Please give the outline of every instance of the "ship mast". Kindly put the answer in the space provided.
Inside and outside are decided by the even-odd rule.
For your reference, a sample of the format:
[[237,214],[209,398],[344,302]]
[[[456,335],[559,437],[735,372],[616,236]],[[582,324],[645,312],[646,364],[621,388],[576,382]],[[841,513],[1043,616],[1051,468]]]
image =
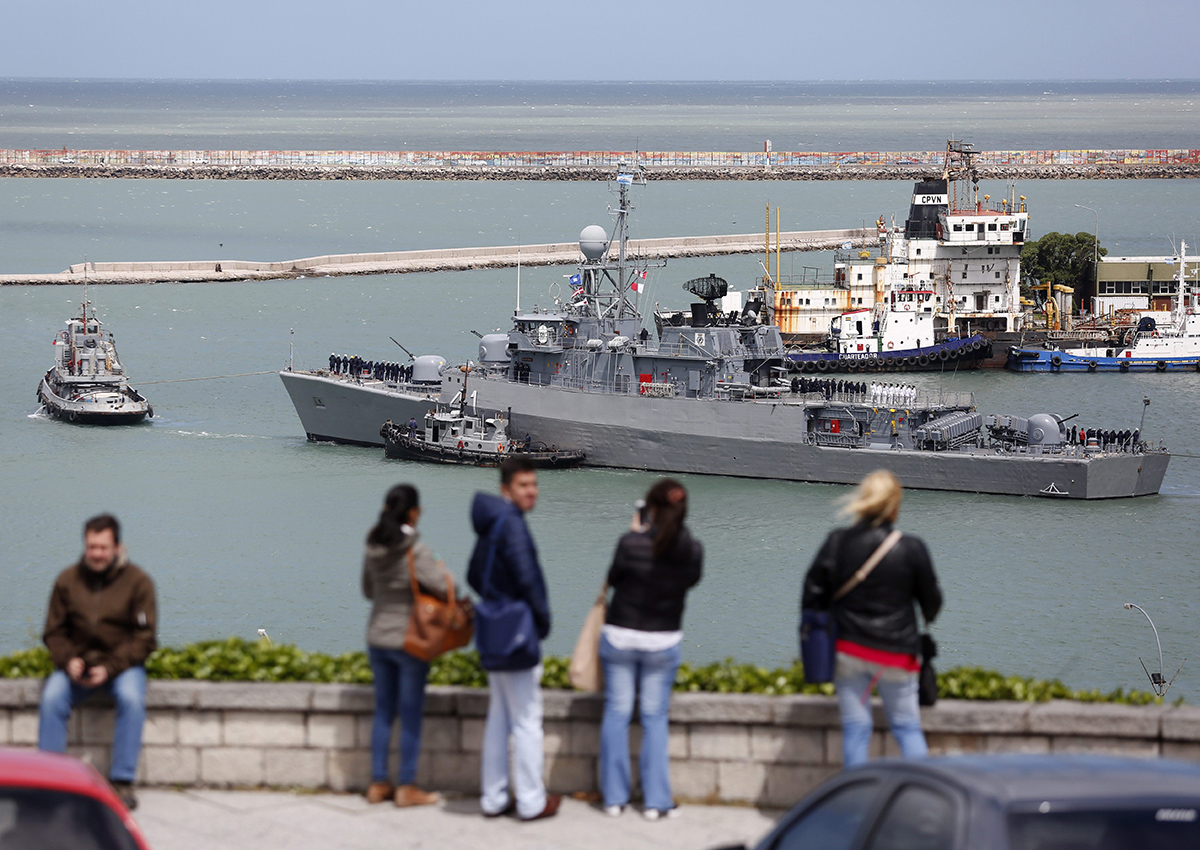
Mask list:
[[1186,242],[1181,241],[1180,249],[1178,281],[1176,302],[1175,309],[1175,319],[1177,323],[1181,323],[1185,314],[1187,309],[1186,270]]

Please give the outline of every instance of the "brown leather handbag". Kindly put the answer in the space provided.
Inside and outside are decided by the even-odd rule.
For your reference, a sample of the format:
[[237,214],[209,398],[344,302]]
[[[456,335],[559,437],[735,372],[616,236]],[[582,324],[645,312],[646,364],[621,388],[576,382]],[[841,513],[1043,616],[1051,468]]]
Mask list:
[[403,646],[405,652],[423,661],[430,661],[440,655],[469,644],[473,636],[473,611],[469,599],[457,599],[452,576],[446,570],[447,601],[421,591],[415,574],[415,559],[411,547],[408,552],[408,564],[414,602]]

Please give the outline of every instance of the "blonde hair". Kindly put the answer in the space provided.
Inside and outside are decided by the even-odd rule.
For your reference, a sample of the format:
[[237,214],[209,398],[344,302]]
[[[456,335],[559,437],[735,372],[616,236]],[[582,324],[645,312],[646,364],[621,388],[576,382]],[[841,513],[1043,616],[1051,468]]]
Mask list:
[[866,475],[853,493],[845,499],[841,514],[855,517],[859,522],[868,523],[873,526],[878,526],[887,521],[892,521],[898,514],[903,495],[903,490],[900,482],[894,474],[886,470],[877,470]]

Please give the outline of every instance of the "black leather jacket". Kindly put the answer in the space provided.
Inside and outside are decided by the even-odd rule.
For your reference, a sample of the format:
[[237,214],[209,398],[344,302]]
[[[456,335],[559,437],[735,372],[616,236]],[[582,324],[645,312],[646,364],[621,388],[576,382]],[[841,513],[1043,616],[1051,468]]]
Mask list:
[[914,603],[919,604],[926,621],[933,621],[941,608],[942,596],[927,549],[919,538],[905,534],[863,581],[835,604],[831,602],[833,596],[867,560],[892,529],[887,523],[877,527],[860,524],[831,532],[813,561],[804,581],[801,608],[834,609],[839,638],[872,648],[891,652],[919,654],[920,636]]
[[683,527],[671,552],[662,561],[653,556],[653,531],[629,532],[620,539],[607,579],[613,593],[606,620],[608,624],[644,631],[680,631],[687,591],[699,582],[702,574],[703,546]]

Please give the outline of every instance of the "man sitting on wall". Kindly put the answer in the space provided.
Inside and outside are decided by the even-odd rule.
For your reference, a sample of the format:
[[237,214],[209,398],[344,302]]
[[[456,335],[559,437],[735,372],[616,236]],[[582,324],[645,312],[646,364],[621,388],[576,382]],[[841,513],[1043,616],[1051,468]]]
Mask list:
[[106,514],[89,519],[84,527],[85,550],[80,561],[59,574],[51,595],[43,638],[56,669],[46,681],[40,704],[38,749],[61,753],[66,751],[68,721],[74,707],[100,688],[111,694],[117,706],[110,775],[115,791],[130,810],[138,805],[132,786],[136,772],[145,717],[146,672],[143,664],[156,645],[156,602],[153,581],[139,568],[128,561],[120,541],[120,526],[115,517]]

